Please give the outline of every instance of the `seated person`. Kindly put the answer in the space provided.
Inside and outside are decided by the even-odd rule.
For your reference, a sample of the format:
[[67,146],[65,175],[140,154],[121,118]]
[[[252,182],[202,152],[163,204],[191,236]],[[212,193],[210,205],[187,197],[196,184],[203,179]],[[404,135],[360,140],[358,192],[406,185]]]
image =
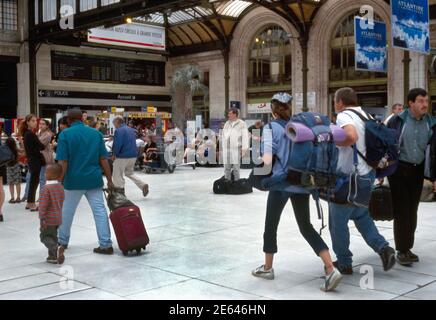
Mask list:
[[157,151],[158,153],[157,145],[155,141],[155,136],[147,136],[143,154],[144,154],[144,162],[149,162],[156,161],[157,159]]

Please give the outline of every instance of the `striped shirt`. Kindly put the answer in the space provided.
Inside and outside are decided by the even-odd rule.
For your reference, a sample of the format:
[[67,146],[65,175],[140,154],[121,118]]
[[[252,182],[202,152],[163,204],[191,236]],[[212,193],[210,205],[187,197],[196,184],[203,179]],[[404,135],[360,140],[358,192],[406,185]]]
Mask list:
[[62,209],[64,198],[64,189],[62,185],[56,181],[47,181],[47,184],[43,188],[40,195],[39,211],[39,215],[41,222],[43,222],[48,226],[58,226],[62,224]]

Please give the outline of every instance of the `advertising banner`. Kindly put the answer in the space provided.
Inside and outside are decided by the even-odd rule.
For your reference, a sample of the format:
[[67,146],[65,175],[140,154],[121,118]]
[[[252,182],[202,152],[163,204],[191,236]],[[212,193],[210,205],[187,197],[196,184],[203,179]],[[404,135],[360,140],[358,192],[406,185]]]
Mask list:
[[165,28],[157,26],[133,23],[107,28],[101,27],[90,29],[88,36],[88,42],[91,42],[119,46],[123,46],[146,49],[160,50],[164,51],[166,50],[165,41]]
[[429,6],[428,0],[391,0],[392,19],[392,34],[394,47],[396,47],[407,50],[428,54],[430,53]]
[[355,41],[356,45],[355,58],[355,66],[356,70],[379,72],[387,72],[387,29],[385,23],[375,21],[370,25],[366,19],[359,17],[355,17]]

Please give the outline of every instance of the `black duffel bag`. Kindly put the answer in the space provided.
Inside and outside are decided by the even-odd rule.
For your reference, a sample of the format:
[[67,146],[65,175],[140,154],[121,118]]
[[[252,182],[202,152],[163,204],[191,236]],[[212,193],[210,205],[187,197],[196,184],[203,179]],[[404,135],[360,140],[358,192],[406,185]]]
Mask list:
[[228,182],[227,187],[227,194],[232,195],[239,195],[251,193],[253,192],[253,190],[248,180],[246,179],[239,179],[239,180]]
[[370,217],[371,216],[373,220],[378,221],[393,221],[393,208],[391,192],[390,188],[382,185],[378,185],[372,190],[371,195],[369,206]]
[[213,187],[213,192],[216,194],[227,194],[227,187],[229,183],[230,182],[226,180],[224,176],[214,182]]

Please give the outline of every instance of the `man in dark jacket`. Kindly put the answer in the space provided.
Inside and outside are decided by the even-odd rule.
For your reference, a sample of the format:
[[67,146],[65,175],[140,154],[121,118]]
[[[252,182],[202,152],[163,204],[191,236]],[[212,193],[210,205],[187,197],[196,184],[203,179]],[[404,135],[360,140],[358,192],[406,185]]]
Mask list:
[[134,175],[134,168],[138,155],[138,149],[136,145],[136,130],[126,125],[122,117],[116,117],[113,122],[116,129],[114,137],[113,148],[113,181],[116,188],[120,189],[124,189],[125,185],[124,174],[136,184],[140,188],[143,193],[143,196],[146,197],[149,191],[149,186]]
[[419,262],[419,257],[412,252],[417,224],[417,213],[425,175],[433,182],[436,191],[436,119],[428,114],[428,108],[429,100],[427,92],[423,89],[417,88],[410,91],[408,97],[408,109],[393,117],[388,123],[388,127],[395,129],[400,139],[400,153],[398,170],[388,179],[391,188],[394,212],[394,233],[397,252],[397,260],[401,265],[410,266],[415,262]]

